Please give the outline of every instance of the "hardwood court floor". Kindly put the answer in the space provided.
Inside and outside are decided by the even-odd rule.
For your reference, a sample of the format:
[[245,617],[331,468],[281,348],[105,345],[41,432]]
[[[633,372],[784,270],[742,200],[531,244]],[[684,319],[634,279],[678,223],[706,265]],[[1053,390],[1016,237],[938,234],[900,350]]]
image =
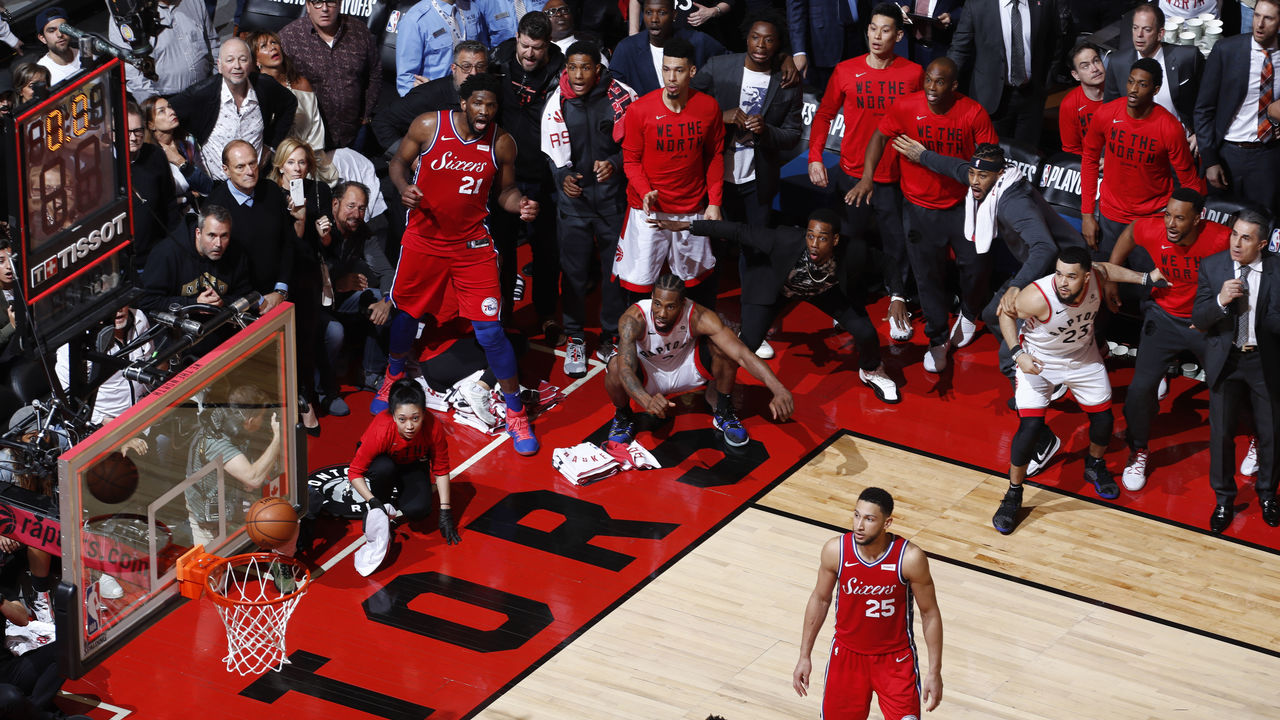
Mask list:
[[848,434],[835,440],[825,450],[477,716],[492,720],[578,717],[699,720],[714,712],[730,720],[815,717],[833,621],[826,624],[813,653],[815,672],[810,698],[799,699],[790,688],[804,606],[814,581],[819,548],[847,520],[857,492],[872,483],[890,490],[898,501],[894,528],[933,554],[932,567],[944,620],[944,703],[928,717],[943,718],[1264,718],[1280,707],[1280,690],[1273,681],[1280,668],[1272,617],[1280,591],[1280,579],[1265,553],[1043,489],[1029,490],[1026,502],[1035,509],[1009,538],[985,527],[1005,481],[965,467]]

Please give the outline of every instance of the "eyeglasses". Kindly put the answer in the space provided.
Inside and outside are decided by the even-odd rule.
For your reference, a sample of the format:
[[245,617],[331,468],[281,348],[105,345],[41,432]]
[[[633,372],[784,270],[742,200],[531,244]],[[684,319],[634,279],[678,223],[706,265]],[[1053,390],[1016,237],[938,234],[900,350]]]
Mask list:
[[134,136],[143,136],[145,133],[145,128],[132,128],[127,131],[127,135]]
[[566,6],[550,9],[544,9],[543,12],[549,16],[557,16],[570,14],[570,8]]
[[339,5],[341,0],[307,0],[308,4],[316,8],[321,8],[327,5]]
[[470,74],[474,71],[480,73],[486,72],[488,67],[487,62],[480,62],[476,63],[454,63],[455,66],[466,74]]

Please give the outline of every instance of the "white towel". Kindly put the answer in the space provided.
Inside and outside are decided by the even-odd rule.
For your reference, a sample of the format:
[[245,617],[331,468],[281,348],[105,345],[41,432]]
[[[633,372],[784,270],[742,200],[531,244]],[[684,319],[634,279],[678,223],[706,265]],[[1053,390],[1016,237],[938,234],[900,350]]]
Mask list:
[[1006,189],[1024,177],[1016,166],[1008,166],[981,203],[976,205],[971,191],[965,193],[965,236],[975,244],[975,249],[978,254],[984,254],[988,252],[998,231],[997,219],[997,211],[1000,198]]
[[366,577],[373,573],[382,563],[388,550],[390,539],[390,521],[385,511],[379,507],[369,509],[365,519],[365,535],[366,543],[356,550],[353,556],[354,567],[360,575]]

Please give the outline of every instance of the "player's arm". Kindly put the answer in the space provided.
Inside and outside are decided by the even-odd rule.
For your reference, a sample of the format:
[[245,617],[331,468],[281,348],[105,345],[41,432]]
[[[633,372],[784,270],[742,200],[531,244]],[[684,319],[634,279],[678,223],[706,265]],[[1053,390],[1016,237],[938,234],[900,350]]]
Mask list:
[[1170,285],[1163,277],[1159,269],[1141,273],[1112,263],[1098,261],[1091,265],[1103,282],[1120,282],[1155,287],[1166,288]]
[[255,460],[250,462],[245,454],[240,454],[225,462],[225,470],[243,485],[246,489],[255,490],[261,487],[271,476],[272,470],[278,458],[281,444],[280,422],[277,414],[273,413],[270,422],[272,434],[272,439],[261,455]]
[[[1117,266],[1122,266],[1135,247],[1134,226],[1131,222],[1122,232],[1118,238],[1109,258],[1110,263]],[[1108,306],[1113,312],[1118,311],[1121,303],[1116,281],[1104,281],[1102,290],[1104,298]]]
[[943,685],[941,677],[943,638],[943,626],[926,554],[919,547],[909,543],[903,556],[903,576],[909,583],[921,616],[925,642],[928,653],[928,669],[921,682],[922,700],[925,710],[930,711],[936,708],[942,699]]
[[515,163],[517,152],[515,141],[505,131],[499,130],[495,145],[495,154],[498,164],[498,203],[506,212],[519,215],[521,221],[529,222],[535,219],[539,210],[539,203],[528,198],[523,194],[516,183],[516,174]]
[[1038,374],[1043,366],[1040,360],[1023,350],[1019,341],[1019,330],[1017,321],[1032,318],[1047,318],[1050,312],[1050,307],[1045,297],[1035,285],[1029,285],[1020,291],[1015,301],[1012,313],[1003,311],[999,315],[1000,330],[1007,346],[1011,349],[1015,364],[1027,374]]
[[422,192],[410,178],[410,169],[419,156],[423,145],[435,137],[439,120],[439,113],[429,112],[418,116],[410,125],[409,130],[388,165],[389,176],[400,194],[404,206],[415,209],[422,200]]
[[889,141],[889,137],[878,128],[868,142],[864,155],[863,176],[846,195],[844,199],[846,204],[860,206],[865,202],[869,202],[874,187],[873,182],[874,175],[880,161],[883,156],[885,148]]
[[1098,186],[1101,181],[1101,165],[1100,161],[1105,143],[1105,136],[1098,118],[1099,112],[1093,118],[1083,140],[1081,167],[1081,201],[1082,233],[1090,250],[1097,250],[1100,238],[1100,230],[1098,222],[1094,215]]
[[719,113],[715,112],[710,115],[707,141],[703,146],[703,159],[706,170],[705,174],[708,205],[704,213],[705,219],[716,221],[722,220],[721,206],[723,201],[723,193],[725,164],[722,156],[725,133],[725,127]]
[[774,420],[785,421],[789,418],[794,408],[792,396],[776,377],[766,363],[756,356],[754,352],[743,344],[734,332],[724,325],[717,314],[701,306],[695,306],[693,322],[694,336],[706,336],[727,356],[749,372],[752,376],[766,385],[773,395],[769,406]]
[[793,672],[793,687],[799,696],[807,696],[812,668],[811,655],[815,641],[828,613],[837,581],[840,558],[840,536],[827,541],[822,549],[817,581],[806,606],[800,645],[800,656]]
[[646,332],[646,323],[639,309],[633,306],[627,309],[620,318],[618,326],[619,338],[617,345],[618,353],[616,357],[620,381],[628,395],[647,412],[659,418],[665,417],[666,409],[675,405],[662,395],[649,395],[640,381],[637,369],[639,364],[636,348]]
[[828,175],[823,159],[823,155],[831,124],[844,103],[845,95],[842,83],[833,77],[828,83],[820,104],[814,116],[810,135],[808,157],[808,175],[812,183],[818,187],[826,187],[828,183]]

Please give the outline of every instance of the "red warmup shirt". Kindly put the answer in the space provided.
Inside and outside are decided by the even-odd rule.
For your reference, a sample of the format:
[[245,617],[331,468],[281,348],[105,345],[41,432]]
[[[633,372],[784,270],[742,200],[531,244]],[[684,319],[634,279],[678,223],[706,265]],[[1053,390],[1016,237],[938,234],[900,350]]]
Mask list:
[[1076,86],[1064,96],[1059,107],[1059,126],[1062,148],[1064,152],[1080,155],[1083,149],[1083,139],[1090,124],[1091,119],[1105,101],[1099,100],[1095,101],[1088,98],[1085,94],[1082,86]]
[[[808,162],[821,162],[831,123],[839,110],[843,110],[844,127],[840,153],[840,167],[847,176],[862,179],[866,147],[884,115],[898,98],[920,90],[923,74],[921,66],[904,58],[895,56],[889,66],[883,69],[872,68],[867,62],[869,54],[838,63],[814,118],[811,130]],[[899,177],[898,154],[890,145],[886,149],[877,167],[873,179],[882,183],[896,183]]]
[[904,578],[902,565],[907,544],[904,538],[889,534],[890,542],[883,555],[868,562],[857,555],[853,533],[845,533],[840,540],[840,566],[836,591],[836,616],[834,638],[836,643],[853,652],[870,655],[889,653],[910,648],[913,610],[910,585]]
[[667,213],[686,214],[703,212],[708,205],[721,205],[725,164],[721,156],[724,134],[722,115],[717,102],[709,95],[691,89],[685,107],[679,112],[671,110],[663,100],[665,89],[660,88],[639,98],[627,108],[624,119],[623,157],[625,174],[628,180],[628,201],[631,208],[642,209],[644,196],[652,190],[658,189],[657,210]]
[[400,435],[390,414],[385,412],[377,414],[361,436],[361,442],[349,467],[348,476],[365,478],[370,463],[379,455],[387,453],[398,465],[429,460],[433,476],[447,475],[451,469],[446,436],[443,427],[429,412],[424,410],[423,424],[412,441],[406,441]]
[[[928,106],[925,93],[921,91],[906,96],[898,100],[883,117],[879,126],[881,133],[891,138],[904,134],[940,154],[968,160],[978,143],[998,143],[998,137],[985,110],[975,101],[957,92],[953,106],[944,115],[935,114]],[[951,178],[935,173],[916,163],[902,160],[900,185],[905,198],[919,207],[933,209],[950,209],[963,200],[967,187]]]
[[1204,193],[1206,189],[1203,181],[1197,174],[1183,127],[1176,117],[1160,106],[1154,106],[1146,118],[1138,119],[1129,117],[1126,96],[1104,104],[1095,114],[1084,139],[1081,177],[1082,215],[1093,215],[1099,175],[1099,156],[1104,157],[1104,171],[1101,183],[1101,212],[1107,219],[1128,224],[1137,218],[1155,215],[1161,212],[1174,188],[1173,178],[1175,171],[1180,185]]
[[481,135],[469,141],[463,140],[455,130],[453,118],[460,124],[466,124],[465,115],[456,111],[440,111],[438,115],[436,136],[422,148],[413,182],[422,190],[422,200],[417,208],[408,210],[402,244],[420,252],[453,252],[463,242],[487,238],[489,234],[486,224],[489,212],[488,201],[492,184],[498,171],[495,146],[499,126],[491,123]]
[[1182,318],[1190,318],[1198,283],[1200,262],[1204,258],[1228,249],[1230,234],[1230,229],[1221,224],[1210,221],[1205,221],[1195,242],[1190,247],[1184,248],[1168,242],[1163,216],[1136,219],[1133,224],[1133,236],[1135,244],[1145,249],[1161,273],[1172,285],[1168,288],[1152,288],[1151,295],[1156,304],[1172,315]]

